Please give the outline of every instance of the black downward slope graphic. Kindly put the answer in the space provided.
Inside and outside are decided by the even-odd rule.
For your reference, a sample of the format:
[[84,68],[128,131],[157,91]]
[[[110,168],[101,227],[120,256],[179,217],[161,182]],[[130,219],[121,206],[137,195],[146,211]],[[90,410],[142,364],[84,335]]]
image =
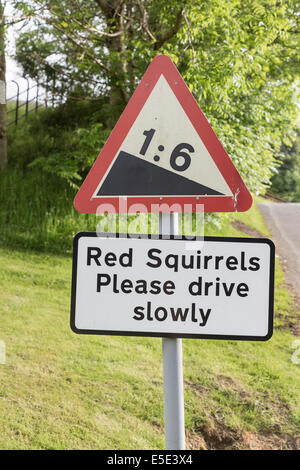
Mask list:
[[140,158],[126,152],[121,151],[112,166],[104,182],[98,191],[97,196],[155,196],[192,195],[196,196],[207,195],[223,195],[221,193],[198,183],[192,181],[185,177],[167,170]]

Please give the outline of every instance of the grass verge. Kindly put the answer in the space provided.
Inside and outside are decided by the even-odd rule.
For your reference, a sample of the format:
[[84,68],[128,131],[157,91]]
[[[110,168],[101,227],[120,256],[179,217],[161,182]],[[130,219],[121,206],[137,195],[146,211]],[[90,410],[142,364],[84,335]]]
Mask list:
[[[18,248],[12,249],[2,245],[0,252],[0,306],[1,324],[0,339],[6,347],[6,362],[0,365],[0,449],[164,449],[163,420],[163,394],[161,340],[154,338],[76,336],[69,328],[71,265],[70,255],[40,253]],[[184,340],[185,416],[188,448],[296,448],[300,422],[298,396],[300,381],[299,366],[291,361],[294,337],[288,328],[277,322],[273,338],[266,343],[204,340]],[[290,294],[283,287],[282,270],[277,262],[275,312],[279,322],[279,314],[288,317],[291,306]],[[267,236],[267,230],[255,205],[247,214],[234,215],[235,219]],[[222,229],[208,229],[207,235],[247,236],[233,225],[230,217]]]

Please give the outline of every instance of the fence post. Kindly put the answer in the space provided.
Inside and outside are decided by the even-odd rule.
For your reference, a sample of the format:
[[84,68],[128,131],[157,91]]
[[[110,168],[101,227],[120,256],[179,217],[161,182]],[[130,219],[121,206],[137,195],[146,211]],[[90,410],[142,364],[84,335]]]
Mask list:
[[25,115],[27,118],[28,113],[29,97],[29,81],[27,77],[24,77],[27,82],[27,86],[26,101]]
[[37,83],[37,88],[36,99],[35,108],[35,112],[37,112],[38,106],[39,90],[39,83]]
[[17,88],[16,103],[15,121],[15,125],[17,125],[18,121],[18,117],[19,103],[19,85],[15,80],[11,80],[12,82],[16,84]]

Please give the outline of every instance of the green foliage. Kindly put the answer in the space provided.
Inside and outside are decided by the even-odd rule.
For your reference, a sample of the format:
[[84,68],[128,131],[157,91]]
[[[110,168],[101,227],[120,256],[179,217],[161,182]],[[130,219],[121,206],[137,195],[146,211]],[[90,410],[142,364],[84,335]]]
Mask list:
[[[98,0],[81,1],[74,3],[67,0],[44,0],[23,2],[14,0],[15,9],[35,18],[32,28],[19,36],[17,43],[17,59],[27,73],[45,82],[50,81],[66,95],[108,96],[111,107],[104,122],[104,129],[113,126],[153,56],[162,53],[168,54],[176,64],[214,129],[248,186],[253,192],[263,191],[275,169],[275,159],[283,142],[290,142],[297,113],[295,84],[299,76],[299,59],[297,53],[299,45],[299,4],[293,0],[248,0],[178,1],[150,0],[146,2],[117,1],[112,3]],[[57,172],[57,156],[43,168]],[[81,173],[82,160],[73,167],[73,176]],[[58,58],[54,65],[53,56]]]
[[[90,129],[80,128],[76,129],[72,132],[68,131],[61,131],[58,142],[56,136],[45,136],[45,140],[42,143],[42,148],[46,150],[46,154],[44,153],[28,165],[30,167],[39,167],[44,171],[62,177],[77,188],[76,182],[81,182],[81,175],[87,172],[94,162],[96,153],[95,149],[100,148],[104,145],[107,135],[107,131],[103,130],[103,126],[101,123],[91,124]],[[47,148],[49,153],[47,154]]]
[[102,107],[100,102],[94,103],[76,102],[74,103],[67,103],[57,108],[40,109],[37,114],[32,114],[21,122],[17,127],[11,126],[8,130],[8,156],[11,166],[24,169],[34,167],[39,168],[44,172],[59,176],[76,188],[80,185],[81,179],[88,171],[92,165],[99,151],[106,141],[109,132],[99,120]]
[[[225,0],[193,5],[194,14],[189,17],[190,44],[186,41],[186,46],[180,54],[176,45],[168,48],[167,52],[172,53],[187,82],[192,87],[193,93],[241,174],[252,191],[262,190],[276,167],[274,158],[280,149],[281,141],[290,141],[297,112],[295,108],[295,94],[293,84],[299,72],[299,62],[295,52],[299,44],[296,31],[292,34],[293,26],[297,21],[296,13],[292,13],[293,5],[289,2],[282,2],[280,7],[276,1],[248,1],[244,2]],[[180,34],[184,41],[184,30]]]
[[300,133],[298,130],[297,139],[291,147],[283,146],[281,152],[281,158],[280,156],[281,163],[271,181],[272,185],[272,191],[285,198],[293,202],[300,202]]
[[96,230],[97,217],[81,215],[73,208],[73,202],[76,192],[65,180],[55,175],[43,172],[39,169],[33,168],[26,171],[19,169],[10,169],[0,172],[0,245],[43,251],[65,253],[70,253],[72,249],[72,238],[79,230]]

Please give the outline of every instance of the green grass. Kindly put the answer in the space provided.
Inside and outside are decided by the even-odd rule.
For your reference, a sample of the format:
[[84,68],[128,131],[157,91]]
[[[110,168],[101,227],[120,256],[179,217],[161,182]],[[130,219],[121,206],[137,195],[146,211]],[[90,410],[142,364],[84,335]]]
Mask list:
[[11,170],[4,172],[0,172],[0,224],[1,228],[0,243],[13,248],[22,248],[55,253],[71,253],[73,236],[80,230],[95,230],[97,217],[79,214],[73,207],[73,200],[77,190],[69,186],[63,179],[53,175],[34,170]]
[[[20,248],[22,237],[6,243],[3,238],[0,250],[0,308],[1,322],[0,339],[6,344],[6,364],[0,365],[0,449],[164,449],[163,416],[163,393],[161,339],[146,338],[74,335],[69,328],[69,315],[71,272],[71,257],[67,249],[67,255],[50,253],[46,243],[43,253]],[[190,443],[193,435],[218,437],[222,429],[226,434],[255,433],[263,443],[264,436],[295,436],[299,430],[299,391],[300,381],[299,366],[291,361],[293,336],[289,329],[276,326],[272,339],[267,342],[250,342],[195,340],[184,340],[185,416],[187,433]],[[276,317],[283,310],[288,317],[292,306],[289,292],[284,289],[282,272],[277,262],[276,273]],[[248,213],[234,216],[267,234],[266,228],[255,205]],[[247,236],[231,226],[229,217],[222,229],[208,229],[207,234]],[[78,217],[72,223],[70,214],[70,227],[77,231]],[[29,236],[29,229],[24,236],[25,247]],[[66,228],[62,223],[62,235],[66,234]],[[36,199],[34,208],[39,207]]]
[[[104,216],[79,214],[72,204],[78,188],[72,187],[63,179],[36,169],[28,169],[24,171],[17,169],[10,169],[4,172],[0,170],[0,246],[8,246],[12,249],[27,249],[57,254],[71,254],[73,238],[78,231],[95,231],[101,220],[109,220]],[[109,225],[105,222],[102,227],[107,231]],[[143,218],[142,224],[147,227],[147,219]],[[144,230],[139,226],[132,229],[135,231]],[[158,226],[158,220],[154,224],[154,231]],[[132,220],[133,216],[128,218]],[[114,218],[113,214],[110,219]]]

